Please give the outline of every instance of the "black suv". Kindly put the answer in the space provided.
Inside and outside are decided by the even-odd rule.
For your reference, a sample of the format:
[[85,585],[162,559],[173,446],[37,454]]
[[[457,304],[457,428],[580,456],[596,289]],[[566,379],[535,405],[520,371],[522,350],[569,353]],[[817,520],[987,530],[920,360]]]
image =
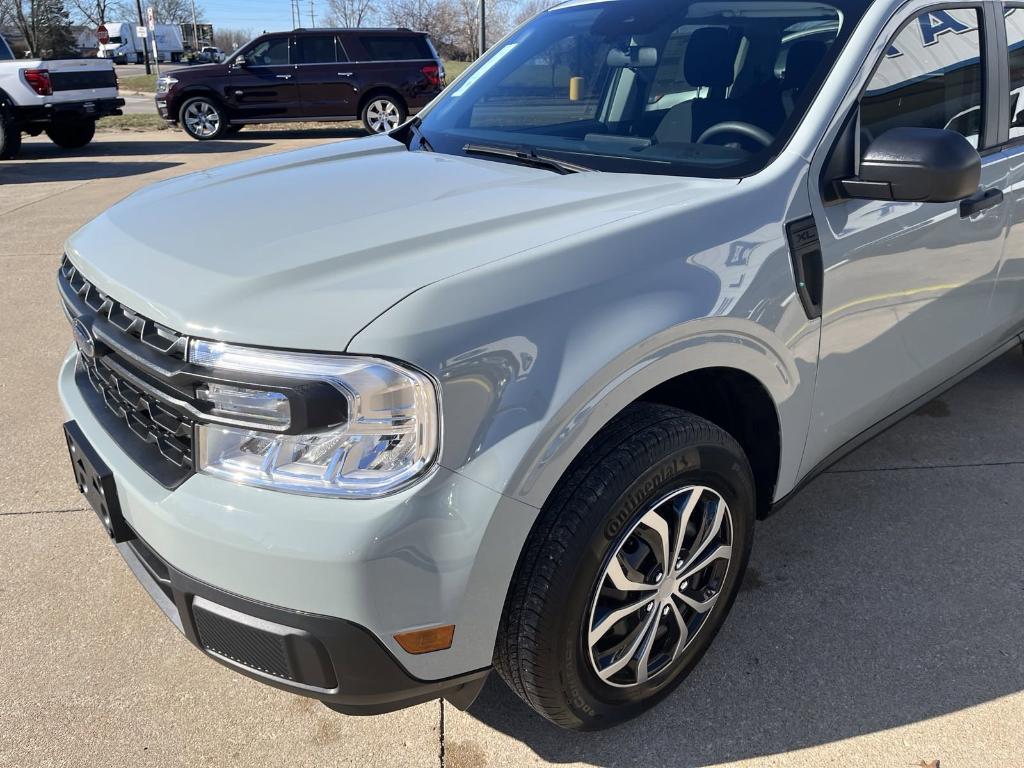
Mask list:
[[262,35],[236,51],[226,62],[176,70],[158,81],[156,103],[160,115],[199,140],[211,140],[241,129],[244,124],[289,121],[329,121],[361,119],[369,132],[378,133],[390,130],[421,109],[444,88],[444,67],[427,34],[400,28],[385,29],[304,29]]

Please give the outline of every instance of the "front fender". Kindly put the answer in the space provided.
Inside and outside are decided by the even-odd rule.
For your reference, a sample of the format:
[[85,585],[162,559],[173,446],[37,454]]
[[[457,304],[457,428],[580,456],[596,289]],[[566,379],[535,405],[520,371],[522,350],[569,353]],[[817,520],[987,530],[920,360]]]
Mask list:
[[631,403],[659,385],[684,374],[708,368],[726,368],[749,374],[763,386],[773,401],[781,431],[782,454],[779,472],[780,489],[792,485],[800,462],[807,425],[808,403],[801,395],[811,392],[801,390],[802,375],[795,356],[765,329],[750,321],[733,318],[711,318],[686,322],[654,335],[608,362],[561,403],[554,415],[537,433],[502,492],[535,506],[541,506],[576,456],[604,425]]

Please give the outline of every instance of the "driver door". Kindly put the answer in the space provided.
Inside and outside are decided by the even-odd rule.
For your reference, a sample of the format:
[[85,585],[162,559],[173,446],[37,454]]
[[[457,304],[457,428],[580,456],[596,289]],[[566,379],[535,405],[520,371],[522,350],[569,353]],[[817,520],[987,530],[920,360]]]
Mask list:
[[913,203],[878,200],[828,199],[828,190],[812,189],[812,205],[825,271],[820,356],[811,426],[801,471],[808,472],[846,443],[971,365],[991,349],[995,327],[990,307],[1008,216],[1006,167],[999,155],[983,153],[993,141],[999,95],[997,78],[985,76],[995,35],[984,33],[992,5],[961,3],[939,7],[917,3],[891,24],[880,41],[881,58],[862,74],[864,87],[838,138],[826,139],[812,163],[812,177],[828,181],[829,163],[846,151],[855,156],[877,136],[894,127],[948,128],[966,136],[983,154],[980,194],[989,191],[991,204],[973,214],[959,203]]
[[240,67],[232,66],[231,74],[226,80],[224,99],[231,109],[232,120],[255,121],[262,118],[277,119],[302,116],[296,67],[291,61],[291,41],[289,35],[267,37],[258,41],[243,54],[245,65]]

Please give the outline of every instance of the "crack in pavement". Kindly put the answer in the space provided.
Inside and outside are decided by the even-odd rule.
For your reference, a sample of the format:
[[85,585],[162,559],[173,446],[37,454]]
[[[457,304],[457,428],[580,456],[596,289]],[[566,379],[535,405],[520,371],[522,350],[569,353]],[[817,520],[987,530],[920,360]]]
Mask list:
[[445,702],[443,698],[439,698],[439,764],[440,768],[446,768],[445,739]]
[[0,517],[5,516],[19,516],[39,514],[58,514],[82,511],[88,511],[88,507],[73,507],[75,508],[52,509],[34,510],[6,512],[0,512]]
[[838,469],[829,469],[822,474],[837,474],[904,471],[917,470],[950,469],[992,467],[1015,466],[1024,465],[1024,459],[1014,461],[1004,461],[958,464],[912,465],[892,467]]

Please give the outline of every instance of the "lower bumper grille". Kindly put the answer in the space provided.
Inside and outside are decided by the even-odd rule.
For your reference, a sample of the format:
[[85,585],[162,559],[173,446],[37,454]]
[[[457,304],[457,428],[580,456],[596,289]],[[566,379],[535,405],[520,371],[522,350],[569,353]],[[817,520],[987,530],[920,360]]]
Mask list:
[[272,630],[274,625],[264,621],[267,627],[253,626],[254,618],[238,614],[237,618],[229,615],[237,613],[196,597],[193,603],[193,615],[200,644],[206,650],[254,670],[290,681],[295,681],[295,674],[290,661],[285,635]]

